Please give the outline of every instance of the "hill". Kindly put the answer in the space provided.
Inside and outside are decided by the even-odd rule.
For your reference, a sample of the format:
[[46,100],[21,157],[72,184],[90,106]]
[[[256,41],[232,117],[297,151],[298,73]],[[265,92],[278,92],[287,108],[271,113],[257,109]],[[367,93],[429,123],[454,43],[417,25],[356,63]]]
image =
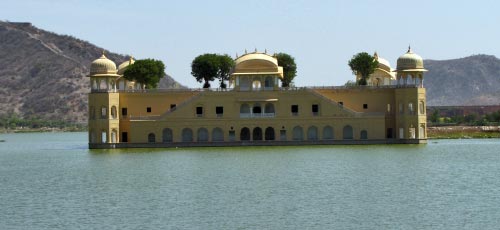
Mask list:
[[[78,123],[87,123],[87,94],[89,90],[89,78],[84,76],[89,74],[90,63],[101,55],[104,49],[82,40],[71,36],[57,34],[40,29],[29,23],[16,23],[0,21],[0,115],[15,114],[24,118],[38,118],[44,120],[55,120]],[[106,56],[118,64],[128,59],[126,56],[106,51]],[[163,87],[180,86],[170,76],[166,75],[159,84]]]
[[500,60],[494,56],[486,55],[474,55],[468,57],[457,59],[436,61],[438,60],[425,60],[425,68],[430,71],[426,73],[424,84],[427,90],[427,105],[432,106],[471,105],[500,105]]

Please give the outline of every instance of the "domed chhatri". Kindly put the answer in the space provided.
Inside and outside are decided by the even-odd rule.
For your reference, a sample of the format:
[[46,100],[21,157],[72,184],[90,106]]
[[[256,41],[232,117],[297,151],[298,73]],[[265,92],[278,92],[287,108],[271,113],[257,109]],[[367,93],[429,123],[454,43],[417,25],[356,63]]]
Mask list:
[[411,47],[408,47],[408,51],[397,59],[397,71],[405,71],[424,70],[424,65],[422,57],[421,57],[417,54],[416,54],[411,51]]
[[91,63],[90,70],[90,75],[93,76],[115,74],[117,73],[116,64],[105,56],[103,53],[102,56]]
[[377,52],[374,53],[374,58],[378,61],[379,65],[378,63],[378,68],[385,70],[389,72],[391,71],[390,63],[386,59],[379,57]]
[[122,75],[123,75],[123,74],[128,66],[134,64],[135,62],[135,61],[131,55],[129,59],[129,60],[122,63],[118,66],[118,69],[117,74]]

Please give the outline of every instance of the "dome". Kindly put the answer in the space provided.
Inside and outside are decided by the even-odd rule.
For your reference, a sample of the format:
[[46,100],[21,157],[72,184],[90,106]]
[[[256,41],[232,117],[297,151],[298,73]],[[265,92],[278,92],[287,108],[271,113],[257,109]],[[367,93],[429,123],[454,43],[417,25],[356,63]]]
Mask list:
[[275,74],[283,78],[283,67],[278,66],[278,62],[276,57],[271,56],[265,53],[260,53],[256,52],[246,54],[239,57],[235,61],[235,65],[232,75],[250,75],[254,74],[259,75],[273,75]]
[[123,75],[123,74],[128,66],[135,63],[135,59],[134,61],[133,57],[129,57],[131,58],[129,60],[122,63],[118,66],[118,69],[117,74],[122,75]]
[[406,70],[406,71],[415,70],[424,70],[423,58],[416,54],[411,51],[411,48],[409,48],[408,51],[397,59],[397,71],[401,71]]
[[378,62],[379,64],[378,63],[378,68],[382,69],[389,72],[390,70],[391,72],[390,62],[385,59],[378,56],[377,52],[375,52],[374,57]]
[[115,75],[117,71],[116,68],[116,64],[112,61],[109,59],[103,54],[101,57],[95,60],[91,63],[90,70],[90,74],[91,76],[100,75],[107,75],[112,74],[110,75]]

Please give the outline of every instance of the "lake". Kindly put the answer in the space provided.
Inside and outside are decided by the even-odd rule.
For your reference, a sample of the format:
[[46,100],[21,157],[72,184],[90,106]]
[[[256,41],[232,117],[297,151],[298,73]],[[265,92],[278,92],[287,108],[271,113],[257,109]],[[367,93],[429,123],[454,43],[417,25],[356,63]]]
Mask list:
[[425,145],[316,146],[286,147],[255,147],[88,150],[86,133],[29,133],[25,134],[0,134],[0,164],[0,229],[498,229],[500,222],[500,141],[496,139],[431,140]]

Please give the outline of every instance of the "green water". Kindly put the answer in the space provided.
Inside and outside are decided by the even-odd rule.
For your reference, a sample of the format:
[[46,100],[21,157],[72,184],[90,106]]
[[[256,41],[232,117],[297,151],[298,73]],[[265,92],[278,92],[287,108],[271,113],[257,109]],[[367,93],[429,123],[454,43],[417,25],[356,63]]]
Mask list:
[[87,150],[87,133],[35,133],[31,134],[0,134],[0,164],[0,229],[499,229],[500,222],[500,141],[496,139],[468,140],[437,140],[425,145],[329,146],[216,148]]

